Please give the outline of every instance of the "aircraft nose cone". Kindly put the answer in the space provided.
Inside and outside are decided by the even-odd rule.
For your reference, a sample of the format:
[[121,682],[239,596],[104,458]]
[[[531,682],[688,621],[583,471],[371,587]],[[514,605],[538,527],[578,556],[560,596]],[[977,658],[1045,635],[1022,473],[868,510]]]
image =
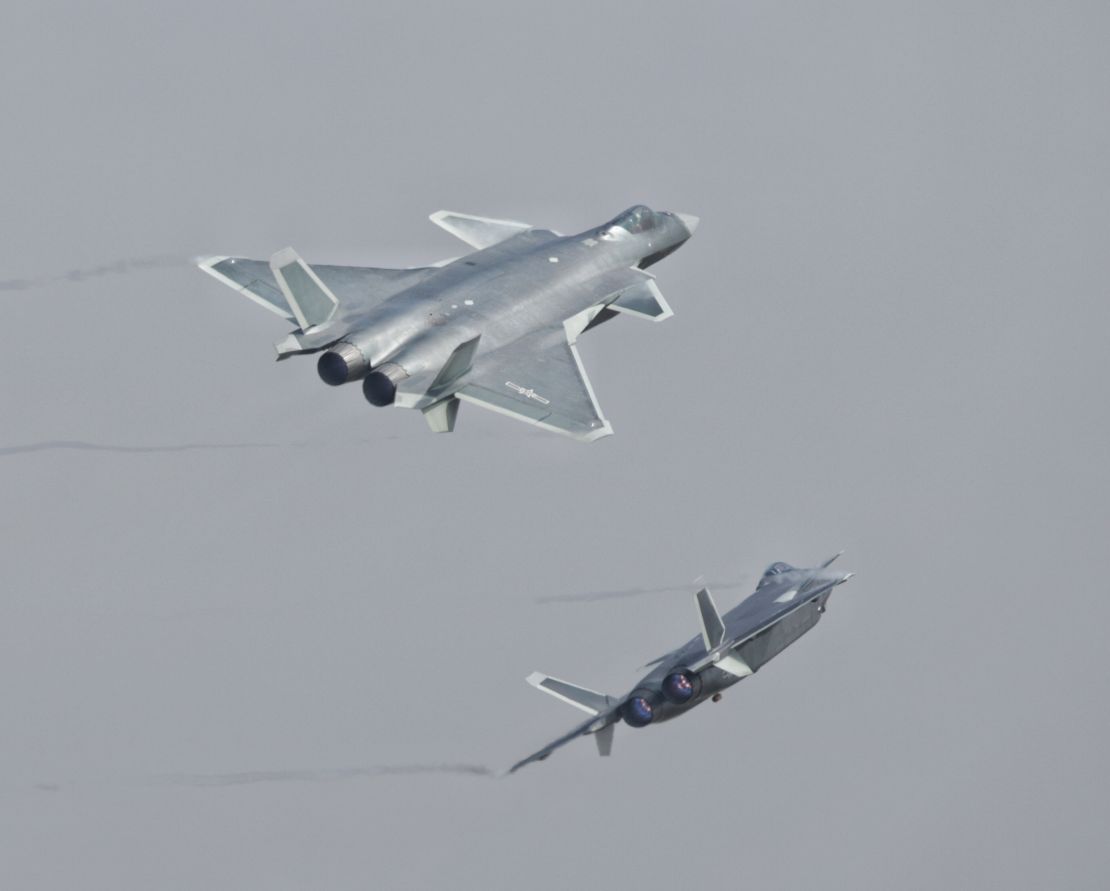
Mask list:
[[853,573],[847,572],[835,572],[826,570],[818,573],[818,580],[821,585],[827,585],[831,587],[837,586],[849,580],[853,575]]
[[700,222],[700,218],[694,215],[676,212],[675,216],[679,218],[691,235],[695,232]]

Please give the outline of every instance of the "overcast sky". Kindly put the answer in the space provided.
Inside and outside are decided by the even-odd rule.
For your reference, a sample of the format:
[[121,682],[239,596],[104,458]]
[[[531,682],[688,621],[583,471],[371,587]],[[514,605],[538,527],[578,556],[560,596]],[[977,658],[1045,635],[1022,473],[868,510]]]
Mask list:
[[[0,225],[0,525],[0,533],[0,883],[6,888],[715,888],[1105,888],[1110,875],[1105,560],[1110,511],[1107,447],[1110,16],[1104,3],[498,3],[196,4],[9,4],[0,38],[5,186]],[[621,318],[581,339],[581,355],[615,435],[586,446],[465,405],[453,436],[432,436],[418,413],[371,408],[356,387],[326,388],[310,360],[272,361],[287,325],[186,264],[190,255],[266,256],[290,243],[310,262],[416,266],[459,254],[461,245],[425,219],[440,207],[578,232],[637,202],[701,216],[697,237],[654,270],[676,316],[659,326]],[[620,727],[609,760],[585,739],[507,779],[489,776],[573,726],[580,715],[523,683],[534,669],[620,695],[645,661],[697,632],[693,579],[751,583],[771,560],[812,564],[843,547],[854,580],[838,590],[820,627],[752,678],[682,720],[641,731]],[[566,595],[678,587],[634,597],[558,600]],[[748,590],[720,589],[723,608]]]

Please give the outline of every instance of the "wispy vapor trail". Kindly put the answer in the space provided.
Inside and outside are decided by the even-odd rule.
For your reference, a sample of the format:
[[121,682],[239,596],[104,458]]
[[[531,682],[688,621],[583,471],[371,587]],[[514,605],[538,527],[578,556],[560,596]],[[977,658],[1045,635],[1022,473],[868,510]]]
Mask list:
[[23,291],[55,284],[68,283],[78,283],[108,276],[124,275],[130,272],[146,269],[179,267],[187,265],[191,261],[188,257],[173,255],[154,255],[150,256],[120,259],[102,265],[71,269],[64,272],[27,278],[21,278],[0,280],[0,291]]
[[94,443],[78,440],[49,440],[13,446],[0,447],[0,456],[21,454],[44,451],[64,450],[125,453],[148,453],[181,452],[197,450],[222,450],[278,448],[289,447],[294,448],[307,446],[306,443],[251,442],[233,443],[191,443],[164,445],[131,445]]
[[364,444],[372,445],[403,438],[398,434],[388,434],[377,437],[363,437],[346,440],[268,442],[262,441],[226,442],[202,442],[155,445],[136,445],[88,442],[81,440],[48,440],[9,446],[0,446],[0,457],[46,451],[83,451],[124,453],[129,454],[232,450],[332,448]]
[[460,763],[388,765],[331,769],[304,769],[206,774],[182,774],[166,775],[152,778],[150,782],[157,785],[204,787],[215,787],[272,783],[306,782],[311,783],[324,783],[355,779],[375,778],[389,776],[404,776],[446,774],[491,777],[496,775],[494,771],[483,765]]
[[497,778],[502,774],[484,765],[477,764],[444,762],[440,763],[418,763],[323,769],[300,769],[232,772],[224,773],[183,773],[131,776],[116,774],[71,777],[66,779],[35,782],[26,787],[0,786],[0,794],[30,790],[53,793],[88,787],[182,787],[206,788],[281,783],[331,783],[399,776],[452,775]]
[[535,602],[541,604],[564,603],[583,603],[615,599],[631,598],[646,595],[685,592],[693,593],[698,587],[707,587],[713,590],[724,590],[744,587],[748,580],[739,580],[719,582],[708,582],[698,579],[685,584],[653,587],[639,587],[623,589],[597,591],[559,595],[549,595],[536,598]]

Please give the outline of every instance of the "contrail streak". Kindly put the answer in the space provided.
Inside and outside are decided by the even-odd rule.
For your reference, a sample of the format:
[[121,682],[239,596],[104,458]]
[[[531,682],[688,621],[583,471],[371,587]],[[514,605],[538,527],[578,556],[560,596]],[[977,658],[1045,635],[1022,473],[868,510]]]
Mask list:
[[486,766],[466,763],[442,763],[420,764],[411,764],[329,769],[303,769],[205,774],[183,774],[165,775],[152,778],[151,783],[159,785],[202,787],[210,787],[297,782],[322,783],[389,776],[405,776],[445,774],[493,777],[496,773]]
[[127,258],[96,266],[72,269],[62,273],[25,278],[0,280],[0,291],[23,291],[59,283],[78,283],[93,279],[109,276],[123,275],[131,272],[145,269],[181,267],[189,264],[190,258],[176,255],[154,255],[143,257]]
[[583,603],[614,599],[630,598],[647,595],[680,592],[693,592],[699,587],[721,590],[744,587],[748,580],[742,580],[719,582],[707,582],[699,579],[685,584],[653,587],[640,587],[558,595],[549,595],[536,598],[535,602],[541,604],[564,603]]
[[380,778],[393,776],[454,775],[497,778],[502,774],[481,764],[443,762],[445,763],[418,763],[323,769],[299,769],[231,772],[225,773],[182,773],[130,776],[120,774],[82,777],[35,782],[26,787],[0,786],[0,794],[29,790],[54,793],[89,787],[183,787],[206,788],[265,784],[270,783],[329,783]]
[[103,444],[77,440],[49,440],[38,442],[4,447],[0,447],[0,456],[21,454],[44,451],[66,450],[127,453],[156,453],[206,450],[263,449],[267,448],[304,447],[307,443],[250,442],[236,443],[191,443],[164,445],[140,445]]

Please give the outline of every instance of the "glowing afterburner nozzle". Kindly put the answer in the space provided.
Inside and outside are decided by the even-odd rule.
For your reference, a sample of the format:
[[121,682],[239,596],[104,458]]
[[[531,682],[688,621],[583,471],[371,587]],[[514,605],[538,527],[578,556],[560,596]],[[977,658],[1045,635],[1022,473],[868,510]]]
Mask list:
[[652,722],[654,715],[654,708],[647,698],[640,696],[635,696],[628,699],[621,708],[621,714],[625,722],[632,727],[644,727]]

